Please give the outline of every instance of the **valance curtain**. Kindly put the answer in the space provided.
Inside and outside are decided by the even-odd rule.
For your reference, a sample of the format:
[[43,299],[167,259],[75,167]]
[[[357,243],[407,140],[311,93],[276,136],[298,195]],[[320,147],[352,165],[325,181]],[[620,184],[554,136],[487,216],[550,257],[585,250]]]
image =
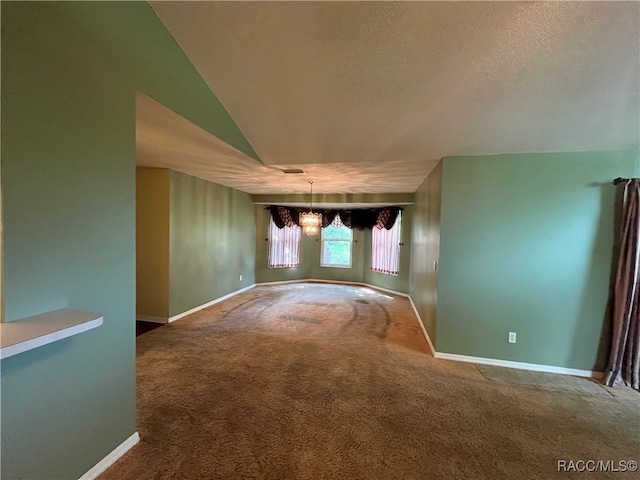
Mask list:
[[635,389],[640,391],[640,250],[639,246],[640,224],[640,179],[631,179],[626,183],[623,198],[623,205],[620,253],[613,295],[613,322],[612,341],[608,367],[605,381],[608,386],[612,386],[617,381],[621,381]]
[[[314,209],[314,212],[321,213],[322,217],[321,227],[324,228],[331,224],[338,214],[343,224],[349,228],[366,229],[370,229],[376,226],[379,228],[391,229],[395,223],[398,214],[402,209],[399,207],[386,207],[382,208],[349,210],[333,209]],[[300,225],[299,217],[301,212],[306,211],[306,209],[294,207],[271,206],[270,209],[272,218],[275,224],[278,228],[282,228],[286,226]]]

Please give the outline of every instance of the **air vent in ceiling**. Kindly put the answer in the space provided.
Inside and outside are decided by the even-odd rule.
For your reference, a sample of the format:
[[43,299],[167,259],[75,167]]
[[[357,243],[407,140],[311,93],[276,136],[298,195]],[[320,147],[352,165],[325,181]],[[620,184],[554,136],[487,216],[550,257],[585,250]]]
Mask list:
[[283,173],[288,174],[301,174],[305,172],[301,169],[282,169]]

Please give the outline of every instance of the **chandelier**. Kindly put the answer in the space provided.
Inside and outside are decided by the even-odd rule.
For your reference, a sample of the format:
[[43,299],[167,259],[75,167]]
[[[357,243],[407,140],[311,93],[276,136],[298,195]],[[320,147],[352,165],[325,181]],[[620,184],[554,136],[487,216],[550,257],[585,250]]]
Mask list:
[[310,199],[310,207],[309,212],[304,212],[300,213],[300,224],[302,228],[302,232],[306,235],[317,235],[322,221],[322,214],[318,213],[313,213],[312,209],[313,191],[313,182],[309,181],[311,190]]

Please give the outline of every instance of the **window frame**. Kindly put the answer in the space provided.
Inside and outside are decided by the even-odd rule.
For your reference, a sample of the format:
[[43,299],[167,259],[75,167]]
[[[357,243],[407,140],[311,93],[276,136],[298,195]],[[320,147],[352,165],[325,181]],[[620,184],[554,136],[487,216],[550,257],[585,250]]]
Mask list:
[[[330,238],[326,239],[325,234],[326,228],[321,228],[321,239],[320,262],[320,267],[333,268],[345,268],[349,269],[352,268],[353,258],[353,247],[354,239],[353,230],[343,225],[336,227],[332,225],[328,225],[337,228],[343,228],[350,232],[350,239]],[[344,242],[349,244],[349,265],[333,264],[324,264],[325,241],[338,242]]]

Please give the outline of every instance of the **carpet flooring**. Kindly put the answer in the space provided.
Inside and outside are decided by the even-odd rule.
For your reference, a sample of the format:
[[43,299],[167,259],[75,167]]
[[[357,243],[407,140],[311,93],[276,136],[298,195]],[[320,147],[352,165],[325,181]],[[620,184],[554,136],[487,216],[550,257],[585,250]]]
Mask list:
[[558,462],[598,460],[617,462],[640,459],[640,395],[628,389],[604,389],[605,394],[486,379],[474,365],[432,358],[408,299],[356,286],[303,283],[257,287],[171,324],[150,331],[137,338],[138,431],[142,440],[98,478],[103,479],[472,479],[639,478],[637,472],[598,472],[558,471]]

